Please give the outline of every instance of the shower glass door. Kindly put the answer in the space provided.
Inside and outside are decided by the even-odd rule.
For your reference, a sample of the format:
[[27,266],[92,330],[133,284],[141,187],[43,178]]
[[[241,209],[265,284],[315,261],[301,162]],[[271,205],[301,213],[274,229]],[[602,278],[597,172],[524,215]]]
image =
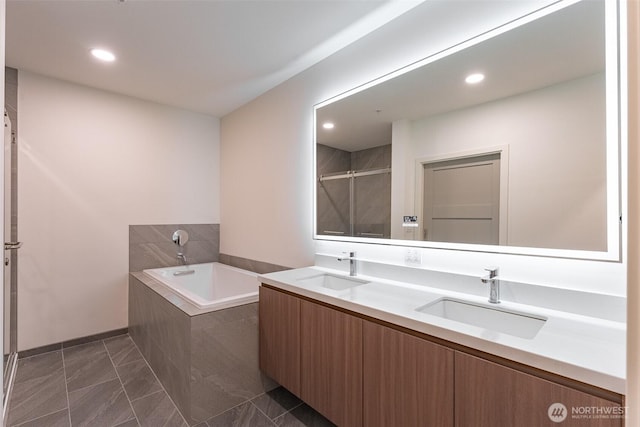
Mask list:
[[3,324],[4,328],[3,335],[3,395],[4,399],[3,408],[5,412],[8,405],[7,399],[10,395],[10,390],[17,361],[17,330],[16,326],[17,320],[16,310],[17,302],[17,292],[15,283],[12,283],[12,268],[15,263],[15,250],[19,248],[20,244],[12,241],[12,146],[15,139],[15,135],[10,119],[5,110],[4,121],[4,234],[5,238],[3,262],[3,300],[4,304],[3,311]]
[[391,172],[389,168],[360,171],[350,171],[320,176],[318,180],[317,193],[317,234],[323,235],[369,237],[374,238],[390,238],[390,225]]
[[[11,205],[10,193],[11,185],[11,166],[10,168],[11,155],[10,151],[11,147],[11,142],[12,124],[6,112],[4,118],[4,207],[4,236],[11,237],[10,219]],[[11,296],[11,275],[10,268],[4,261],[5,257],[11,256],[6,250],[3,257],[4,287],[4,293],[3,297],[4,307],[3,311],[4,317],[3,347],[4,351],[3,355],[4,367],[4,379],[7,380],[7,363],[9,359],[10,352],[10,329],[10,322],[11,312],[10,308]]]
[[352,180],[349,172],[321,177],[318,182],[317,199],[318,212],[317,215],[317,233],[323,235],[346,236],[351,236],[353,227],[351,209]]
[[353,235],[359,237],[382,238],[390,238],[391,230],[391,185],[390,172],[386,169],[380,170],[355,172],[353,179],[353,198],[352,196],[354,232]]

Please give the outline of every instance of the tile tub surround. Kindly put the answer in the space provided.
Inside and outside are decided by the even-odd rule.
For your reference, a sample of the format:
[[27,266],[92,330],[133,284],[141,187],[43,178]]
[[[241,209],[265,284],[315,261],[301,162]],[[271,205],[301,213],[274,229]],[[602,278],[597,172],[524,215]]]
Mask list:
[[220,253],[219,256],[219,262],[238,268],[254,272],[260,274],[265,274],[273,272],[281,271],[290,269],[290,267],[283,266],[236,256]]
[[172,239],[173,233],[179,229],[189,232],[189,240],[183,249],[188,261],[192,264],[219,261],[220,224],[166,224],[164,225],[129,225],[129,271],[132,272],[152,268],[167,267],[179,265],[177,257],[177,248]]
[[164,289],[152,279],[140,273],[131,273],[129,283],[129,327],[130,335],[189,424],[193,425],[211,418],[277,387],[277,384],[261,374],[258,368],[257,302],[222,310],[207,312],[189,304]]

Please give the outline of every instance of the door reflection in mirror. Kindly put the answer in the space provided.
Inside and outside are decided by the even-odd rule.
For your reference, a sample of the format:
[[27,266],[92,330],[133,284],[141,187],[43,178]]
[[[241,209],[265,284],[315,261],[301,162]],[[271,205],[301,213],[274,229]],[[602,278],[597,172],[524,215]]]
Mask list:
[[423,165],[424,186],[423,207],[423,230],[422,239],[427,241],[454,242],[477,244],[498,244],[500,240],[500,153],[490,155],[427,163]]

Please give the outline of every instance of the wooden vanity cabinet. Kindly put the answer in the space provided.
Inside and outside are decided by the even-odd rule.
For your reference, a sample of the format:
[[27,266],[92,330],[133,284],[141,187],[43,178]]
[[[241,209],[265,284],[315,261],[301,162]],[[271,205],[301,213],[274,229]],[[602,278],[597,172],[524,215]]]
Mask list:
[[[259,319],[260,343],[260,369],[337,425],[343,427],[411,426],[464,427],[539,427],[543,426],[614,427],[624,426],[620,415],[622,396],[580,384],[573,385],[572,380],[546,373],[536,376],[535,369],[490,356],[483,358],[481,353],[442,342],[437,343],[416,333],[384,325],[353,313],[263,286],[260,290]],[[562,403],[568,411],[566,419],[560,423],[552,422],[547,411],[552,403]],[[584,418],[594,408],[607,408],[613,416]],[[579,418],[572,418],[573,407],[583,408]]]
[[[582,412],[595,410],[592,408],[620,408],[619,404],[522,372],[473,356],[456,351],[455,358],[455,414],[457,427],[490,427],[511,426],[526,427],[555,426],[604,427],[623,426],[620,417],[610,418],[572,418],[572,407],[581,408]],[[561,422],[553,422],[549,417],[548,412],[550,405],[561,402],[567,409],[567,417]]]
[[259,287],[259,364],[260,370],[296,395],[300,396],[300,299],[284,293],[264,287]]
[[430,426],[446,427],[454,425],[454,351],[442,346],[396,330],[367,321],[363,321],[363,371],[364,425],[368,427],[387,426],[419,427]]
[[259,297],[259,364],[262,372],[276,381],[339,426],[362,427],[362,320],[356,317],[261,285]]
[[362,404],[362,319],[331,308],[303,300],[301,306],[301,391],[300,398],[338,426],[348,426],[359,427],[363,425],[362,420],[363,409]]

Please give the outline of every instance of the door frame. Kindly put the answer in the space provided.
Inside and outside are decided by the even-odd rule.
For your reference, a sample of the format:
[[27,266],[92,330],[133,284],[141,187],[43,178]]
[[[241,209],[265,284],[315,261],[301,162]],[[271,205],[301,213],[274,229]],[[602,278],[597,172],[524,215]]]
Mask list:
[[509,144],[489,147],[483,147],[465,151],[449,153],[426,157],[416,158],[415,163],[415,187],[414,210],[417,214],[419,219],[419,223],[423,226],[424,218],[423,205],[424,207],[424,166],[433,163],[439,163],[444,161],[457,160],[495,154],[500,154],[500,187],[498,241],[498,245],[508,245],[508,200],[509,166]]

